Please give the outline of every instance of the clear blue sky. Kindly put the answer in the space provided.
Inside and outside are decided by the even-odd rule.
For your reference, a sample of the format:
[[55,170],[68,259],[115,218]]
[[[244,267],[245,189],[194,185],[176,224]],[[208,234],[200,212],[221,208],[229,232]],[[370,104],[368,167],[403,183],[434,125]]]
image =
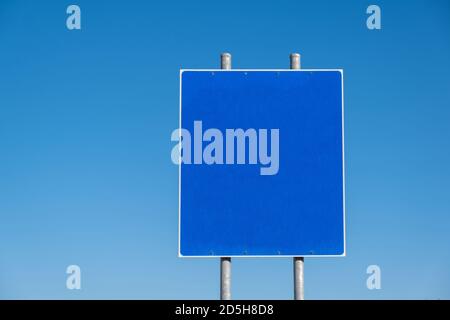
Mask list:
[[[306,258],[306,299],[450,298],[450,3],[446,1],[158,1],[4,1],[0,5],[0,298],[77,299],[105,298],[202,299],[217,298],[219,290],[219,265],[216,259],[181,259],[177,257],[178,205],[178,169],[172,163],[170,134],[178,124],[179,68],[218,68],[220,52],[231,51],[235,68],[288,68],[290,52],[301,52],[304,68],[343,68],[345,72],[345,91],[347,242],[347,258]],[[291,299],[292,295],[292,264],[290,259],[235,259],[233,266],[233,298]],[[77,3],[82,10],[82,31],[68,31],[65,24],[67,5]],[[366,27],[366,7],[377,3],[382,9],[382,30],[370,32]],[[82,268],[82,287],[80,291],[65,289],[66,266],[76,264]],[[366,289],[366,267],[372,264],[380,265],[382,273],[382,290]]]

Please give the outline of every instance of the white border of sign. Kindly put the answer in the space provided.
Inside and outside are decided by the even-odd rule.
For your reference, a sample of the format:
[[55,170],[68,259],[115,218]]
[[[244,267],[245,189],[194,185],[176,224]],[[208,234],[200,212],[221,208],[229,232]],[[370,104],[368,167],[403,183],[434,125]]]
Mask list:
[[266,71],[273,72],[308,72],[312,71],[317,72],[337,71],[341,73],[342,105],[342,143],[343,189],[343,221],[344,243],[344,249],[343,254],[339,255],[241,255],[221,256],[217,255],[187,256],[183,256],[181,253],[181,179],[181,160],[179,166],[179,182],[178,205],[178,257],[183,258],[217,258],[224,257],[237,258],[235,257],[244,258],[274,258],[281,257],[279,258],[306,257],[346,257],[346,216],[345,193],[345,176],[344,131],[344,73],[343,69],[180,69],[179,108],[179,123],[180,135],[179,139],[181,139],[181,131],[182,125],[181,121],[182,117],[182,75],[184,71],[205,72],[259,72],[257,71],[266,72]]

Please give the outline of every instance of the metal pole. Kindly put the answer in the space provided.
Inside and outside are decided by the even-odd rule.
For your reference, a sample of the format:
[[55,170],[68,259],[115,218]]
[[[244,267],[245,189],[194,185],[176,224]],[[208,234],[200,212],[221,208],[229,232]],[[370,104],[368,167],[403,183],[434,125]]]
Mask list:
[[231,300],[231,258],[229,257],[221,257],[220,264],[221,279],[220,288],[220,296],[221,300]]
[[293,259],[294,275],[294,300],[304,300],[304,258],[302,257],[294,257]]
[[227,70],[231,69],[231,54],[229,53],[222,53],[221,56],[221,69],[227,69]]
[[[294,300],[304,300],[304,257],[294,257],[293,260],[294,282]],[[290,56],[290,69],[300,69],[301,65],[300,54],[296,53],[292,53]]]
[[[231,257],[221,257],[220,260],[220,300],[231,300]],[[221,69],[227,69],[227,70],[231,69],[231,53],[221,53]]]
[[291,55],[290,53],[290,69],[300,69],[301,67],[300,54],[296,53],[292,53]]

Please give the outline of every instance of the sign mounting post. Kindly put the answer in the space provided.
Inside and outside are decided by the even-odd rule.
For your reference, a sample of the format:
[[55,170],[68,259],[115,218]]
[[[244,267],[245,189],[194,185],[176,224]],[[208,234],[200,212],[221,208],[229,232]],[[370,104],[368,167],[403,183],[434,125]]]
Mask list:
[[[220,257],[220,296],[221,300],[231,300],[231,257]],[[227,70],[231,69],[231,53],[221,53],[221,69],[225,69]]]
[[[304,257],[293,257],[294,284],[294,300],[304,300]],[[300,54],[296,53],[292,53],[290,56],[290,69],[300,69],[301,67]]]

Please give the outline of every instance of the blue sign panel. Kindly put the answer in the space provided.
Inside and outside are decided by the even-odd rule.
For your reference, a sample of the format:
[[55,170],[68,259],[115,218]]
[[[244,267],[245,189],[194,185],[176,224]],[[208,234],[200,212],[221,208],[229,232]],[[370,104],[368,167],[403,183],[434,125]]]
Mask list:
[[180,125],[179,135],[174,140],[180,143],[173,148],[179,151],[180,171],[179,256],[345,256],[343,130],[343,75],[341,70],[181,70]]

